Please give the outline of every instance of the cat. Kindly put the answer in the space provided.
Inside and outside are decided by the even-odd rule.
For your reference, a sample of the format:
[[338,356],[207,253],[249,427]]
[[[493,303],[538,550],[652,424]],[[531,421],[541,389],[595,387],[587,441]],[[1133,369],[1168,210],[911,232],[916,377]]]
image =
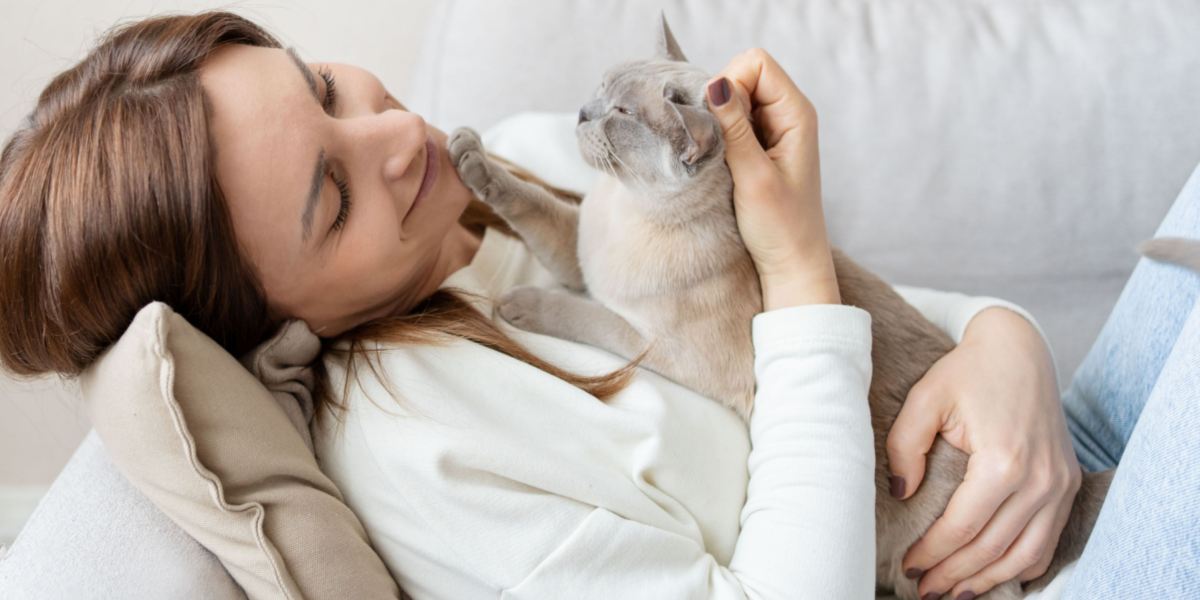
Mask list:
[[[763,308],[757,272],[738,232],[732,204],[732,182],[719,125],[704,103],[705,71],[688,63],[663,17],[658,28],[658,51],[653,58],[624,63],[608,70],[595,97],[580,110],[576,135],[584,160],[604,173],[579,205],[562,201],[539,186],[520,180],[488,158],[476,133],[464,127],[454,131],[448,143],[450,156],[464,183],[510,225],[565,290],[519,286],[503,294],[495,303],[501,316],[519,328],[596,346],[631,360],[644,351],[643,366],[721,402],[747,419],[755,388],[750,321]],[[943,511],[966,471],[967,456],[939,437],[928,454],[926,475],[918,491],[904,502],[891,496],[886,450],[886,436],[910,389],[955,342],[904,301],[890,286],[834,248],[834,262],[843,303],[865,309],[872,315],[873,369],[869,398],[876,454],[877,589],[908,599],[917,599],[917,583],[902,574],[901,557]],[[1112,472],[1086,474],[1048,571],[1025,588],[1038,589],[1081,553],[1108,487]],[[1015,580],[1002,583],[978,598],[1007,599],[1022,596],[1022,585]]]

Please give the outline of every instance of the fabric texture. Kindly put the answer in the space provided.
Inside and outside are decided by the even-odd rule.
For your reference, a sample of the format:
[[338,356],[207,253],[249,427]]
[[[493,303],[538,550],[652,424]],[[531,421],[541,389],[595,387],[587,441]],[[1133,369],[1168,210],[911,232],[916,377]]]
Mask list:
[[154,505],[217,557],[249,598],[397,598],[399,590],[368,541],[360,522],[344,503],[336,486],[320,471],[308,444],[307,426],[296,429],[312,411],[306,391],[311,379],[306,367],[319,352],[319,340],[298,321],[287,325],[243,361],[270,386],[269,390],[228,353],[161,302],[151,303],[139,312],[124,335],[82,375],[79,382],[95,428],[118,470]]
[[714,73],[744,48],[763,47],[773,54],[815,105],[820,121],[822,184],[831,239],[857,261],[895,282],[1009,299],[1036,315],[1053,343],[1059,372],[1069,376],[1083,359],[1137,260],[1135,245],[1151,236],[1200,154],[1200,114],[1200,4],[1192,0],[1047,0],[1043,1],[933,0],[914,2],[751,0],[717,3],[701,0],[617,0],[602,2],[448,0],[438,5],[405,104],[445,131],[466,124],[483,131],[516,111],[576,112],[589,99],[605,68],[650,54],[659,11],[664,11],[682,48],[691,61]]
[[[1086,470],[1097,471],[1116,467],[1150,396],[1169,357],[1175,350],[1176,341],[1192,307],[1200,296],[1200,275],[1179,266],[1142,259],[1133,273],[1109,319],[1063,397],[1068,423],[1081,463]],[[1178,237],[1200,239],[1200,169],[1198,165],[1153,237]]]
[[[1090,470],[1117,467],[1106,501],[1066,593],[1068,598],[1200,598],[1200,520],[1196,519],[1200,498],[1200,439],[1195,433],[1200,426],[1200,274],[1178,266],[1143,259],[1135,270],[1107,323],[1064,398],[1070,428],[1081,463]],[[1200,240],[1200,170],[1198,166],[1159,228],[1156,237],[1175,236]]]
[[218,560],[132,486],[115,468],[97,434],[92,430],[84,440],[38,506],[0,563],[0,599],[75,600],[129,598],[232,600],[243,600],[247,597]]

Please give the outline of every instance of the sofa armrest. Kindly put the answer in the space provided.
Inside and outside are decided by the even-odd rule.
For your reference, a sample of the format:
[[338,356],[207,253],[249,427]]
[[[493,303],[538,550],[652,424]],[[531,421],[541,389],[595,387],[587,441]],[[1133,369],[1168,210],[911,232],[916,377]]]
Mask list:
[[127,598],[202,598],[220,600],[247,598],[216,557],[178,527],[142,495],[115,469],[95,431],[90,431],[39,504],[12,545],[0,557],[0,598],[78,599]]

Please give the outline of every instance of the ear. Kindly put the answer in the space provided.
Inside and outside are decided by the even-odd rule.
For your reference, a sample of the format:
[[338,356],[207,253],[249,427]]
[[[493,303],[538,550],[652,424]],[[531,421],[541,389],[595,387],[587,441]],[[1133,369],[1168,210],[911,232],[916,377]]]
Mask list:
[[703,159],[707,158],[717,142],[717,129],[718,124],[713,114],[707,110],[685,105],[678,105],[666,100],[666,105],[676,115],[684,133],[685,141],[679,157],[681,162],[687,167],[689,174],[693,173]]
[[660,26],[657,38],[657,55],[673,61],[687,62],[686,58],[682,52],[669,27],[665,16],[665,12],[660,11]]

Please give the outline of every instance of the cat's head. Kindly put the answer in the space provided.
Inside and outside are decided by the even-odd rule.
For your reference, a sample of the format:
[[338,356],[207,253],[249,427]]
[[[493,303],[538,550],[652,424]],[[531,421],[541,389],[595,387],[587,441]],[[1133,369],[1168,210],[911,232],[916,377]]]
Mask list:
[[685,187],[712,169],[726,169],[720,125],[705,103],[705,85],[709,77],[705,70],[688,63],[662,15],[657,32],[657,51],[653,57],[619,64],[607,71],[593,98],[580,110],[576,132],[582,157],[593,167],[612,174],[628,185],[663,190],[675,190]]

